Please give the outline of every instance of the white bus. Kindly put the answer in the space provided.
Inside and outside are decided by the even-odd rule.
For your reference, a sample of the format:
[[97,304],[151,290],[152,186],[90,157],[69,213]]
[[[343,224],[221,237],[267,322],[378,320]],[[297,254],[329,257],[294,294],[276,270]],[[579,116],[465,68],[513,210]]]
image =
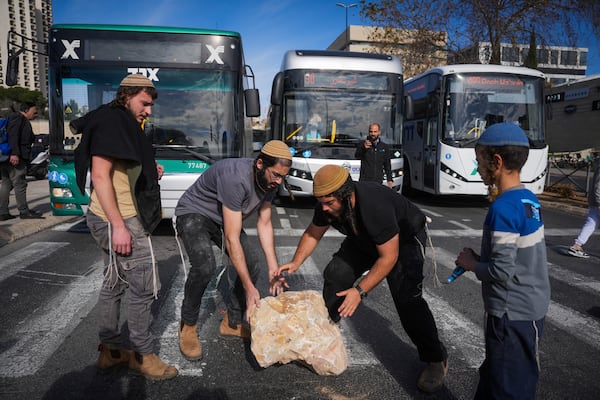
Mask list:
[[[288,186],[295,196],[312,196],[312,177],[321,166],[328,164],[342,165],[349,170],[353,179],[358,180],[361,160],[355,159],[355,148],[366,139],[370,122],[380,123],[382,140],[391,146],[392,159],[391,163],[394,188],[399,191],[401,184],[402,159],[401,148],[403,83],[401,62],[397,57],[390,55],[335,51],[295,50],[285,53],[280,71],[274,78],[271,96],[271,109],[269,121],[270,137],[285,141],[293,151],[293,164],[287,179]],[[280,194],[290,195],[283,187]]]
[[521,180],[526,187],[536,194],[543,192],[546,172],[548,151],[544,131],[543,102],[544,74],[536,70],[520,67],[511,67],[495,65],[451,65],[431,69],[405,81],[406,108],[403,137],[404,170],[403,193],[417,190],[438,195],[486,195],[488,191],[477,171],[474,147],[477,139],[492,123],[509,122],[517,124],[524,130],[530,141],[529,157],[521,172]]

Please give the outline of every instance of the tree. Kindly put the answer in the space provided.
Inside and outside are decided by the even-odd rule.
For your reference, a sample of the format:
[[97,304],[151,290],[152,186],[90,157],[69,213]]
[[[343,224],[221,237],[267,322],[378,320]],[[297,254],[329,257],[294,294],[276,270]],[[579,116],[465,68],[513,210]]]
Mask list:
[[18,110],[21,103],[28,102],[36,103],[41,115],[47,106],[47,101],[41,92],[36,90],[31,90],[20,87],[14,87],[6,88],[0,87],[0,114],[3,115],[10,112],[13,109]]
[[532,27],[530,39],[530,43],[527,55],[525,59],[524,66],[529,68],[533,68],[533,69],[537,68],[538,63],[537,58],[537,48],[535,32],[535,28]]
[[[596,0],[574,0],[569,2],[562,0],[387,0],[375,1],[361,0],[361,15],[379,28],[370,40],[389,43],[388,48],[405,51],[412,57],[428,58],[433,45],[437,50],[443,50],[454,59],[461,63],[461,50],[482,41],[490,43],[490,64],[501,64],[501,43],[523,43],[530,40],[533,30],[541,46],[556,45],[575,46],[577,39],[586,34],[600,39],[600,3]],[[441,49],[434,38],[442,33],[447,33],[447,38]],[[415,31],[409,35],[414,41],[406,40],[407,31]]]

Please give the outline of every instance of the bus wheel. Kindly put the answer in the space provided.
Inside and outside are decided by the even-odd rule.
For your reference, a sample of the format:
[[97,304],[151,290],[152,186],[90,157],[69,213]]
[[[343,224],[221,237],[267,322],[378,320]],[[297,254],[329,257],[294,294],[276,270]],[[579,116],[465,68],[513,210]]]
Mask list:
[[408,164],[405,159],[404,163],[403,178],[402,190],[402,194],[405,196],[409,196],[413,194],[414,192],[411,185],[411,175],[410,168]]

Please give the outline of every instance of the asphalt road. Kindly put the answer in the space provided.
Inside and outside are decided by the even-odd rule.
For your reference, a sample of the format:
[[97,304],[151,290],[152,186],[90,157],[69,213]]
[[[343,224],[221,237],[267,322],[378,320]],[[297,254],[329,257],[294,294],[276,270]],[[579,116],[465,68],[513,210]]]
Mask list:
[[[478,248],[486,203],[475,199],[456,198],[432,200],[425,195],[413,199],[432,219],[424,291],[450,355],[450,372],[444,389],[432,397],[422,394],[415,387],[416,377],[423,366],[401,326],[385,283],[377,287],[363,303],[354,317],[342,321],[342,332],[349,355],[349,368],[339,376],[319,376],[298,364],[291,364],[260,368],[254,359],[248,342],[220,337],[217,332],[224,306],[213,281],[207,291],[200,316],[200,337],[206,356],[199,362],[188,362],[178,353],[177,330],[184,280],[179,253],[169,224],[165,221],[153,237],[162,285],[160,296],[154,307],[156,350],[166,360],[179,368],[180,377],[164,382],[148,382],[123,370],[107,375],[97,375],[95,368],[97,340],[97,312],[95,305],[102,272],[102,257],[83,224],[65,217],[49,217],[43,220],[14,221],[0,227],[15,233],[18,224],[25,233],[0,247],[0,399],[256,399],[260,400],[317,399],[471,399],[478,380],[477,369],[484,356],[482,325],[483,313],[479,284],[469,273],[450,285],[435,286],[434,276],[444,279],[451,271],[456,253],[464,246]],[[541,371],[538,399],[595,399],[600,389],[597,373],[600,357],[600,245],[595,234],[585,249],[593,255],[586,260],[569,257],[565,252],[584,221],[585,208],[546,202],[544,214],[549,263],[553,292],[541,347]],[[300,234],[311,218],[311,202],[292,205],[282,204],[273,209],[278,258],[281,262],[290,259]],[[316,252],[290,280],[293,290],[320,289],[322,269],[343,238],[332,231],[322,242]],[[40,211],[45,207],[42,189],[32,202]],[[263,295],[267,293],[266,274],[262,274],[258,285]],[[246,225],[248,233],[258,246],[252,219]],[[35,182],[29,188],[41,186],[45,182]]]

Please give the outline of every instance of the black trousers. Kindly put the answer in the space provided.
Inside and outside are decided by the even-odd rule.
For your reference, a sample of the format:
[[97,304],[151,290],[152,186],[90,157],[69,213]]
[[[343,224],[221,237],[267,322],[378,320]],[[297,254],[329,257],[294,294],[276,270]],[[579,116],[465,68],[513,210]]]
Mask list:
[[[417,348],[421,360],[425,362],[436,362],[445,360],[447,356],[446,349],[439,339],[436,325],[432,313],[422,295],[422,288],[424,255],[418,242],[414,237],[409,240],[401,243],[398,261],[386,278],[397,311],[404,329]],[[337,322],[341,319],[338,310],[344,299],[336,296],[336,293],[350,288],[359,277],[372,266],[377,258],[377,254],[368,254],[358,248],[347,238],[324,270],[324,285],[323,292],[324,300],[332,320]],[[423,245],[423,252],[427,234],[423,231],[416,236]]]
[[[222,227],[210,219],[199,214],[186,214],[177,217],[176,222],[177,233],[182,240],[191,265],[184,288],[184,297],[181,309],[181,318],[186,325],[195,325],[197,322],[203,296],[208,285],[218,272],[217,263],[212,248],[213,244],[224,250],[222,239]],[[229,323],[233,326],[244,321],[244,316],[246,309],[245,291],[233,266],[229,264],[218,288],[222,295],[227,308]],[[252,282],[256,284],[259,274],[259,259],[254,247],[250,244],[246,233],[242,231],[240,237],[241,244],[244,251],[247,266]]]

